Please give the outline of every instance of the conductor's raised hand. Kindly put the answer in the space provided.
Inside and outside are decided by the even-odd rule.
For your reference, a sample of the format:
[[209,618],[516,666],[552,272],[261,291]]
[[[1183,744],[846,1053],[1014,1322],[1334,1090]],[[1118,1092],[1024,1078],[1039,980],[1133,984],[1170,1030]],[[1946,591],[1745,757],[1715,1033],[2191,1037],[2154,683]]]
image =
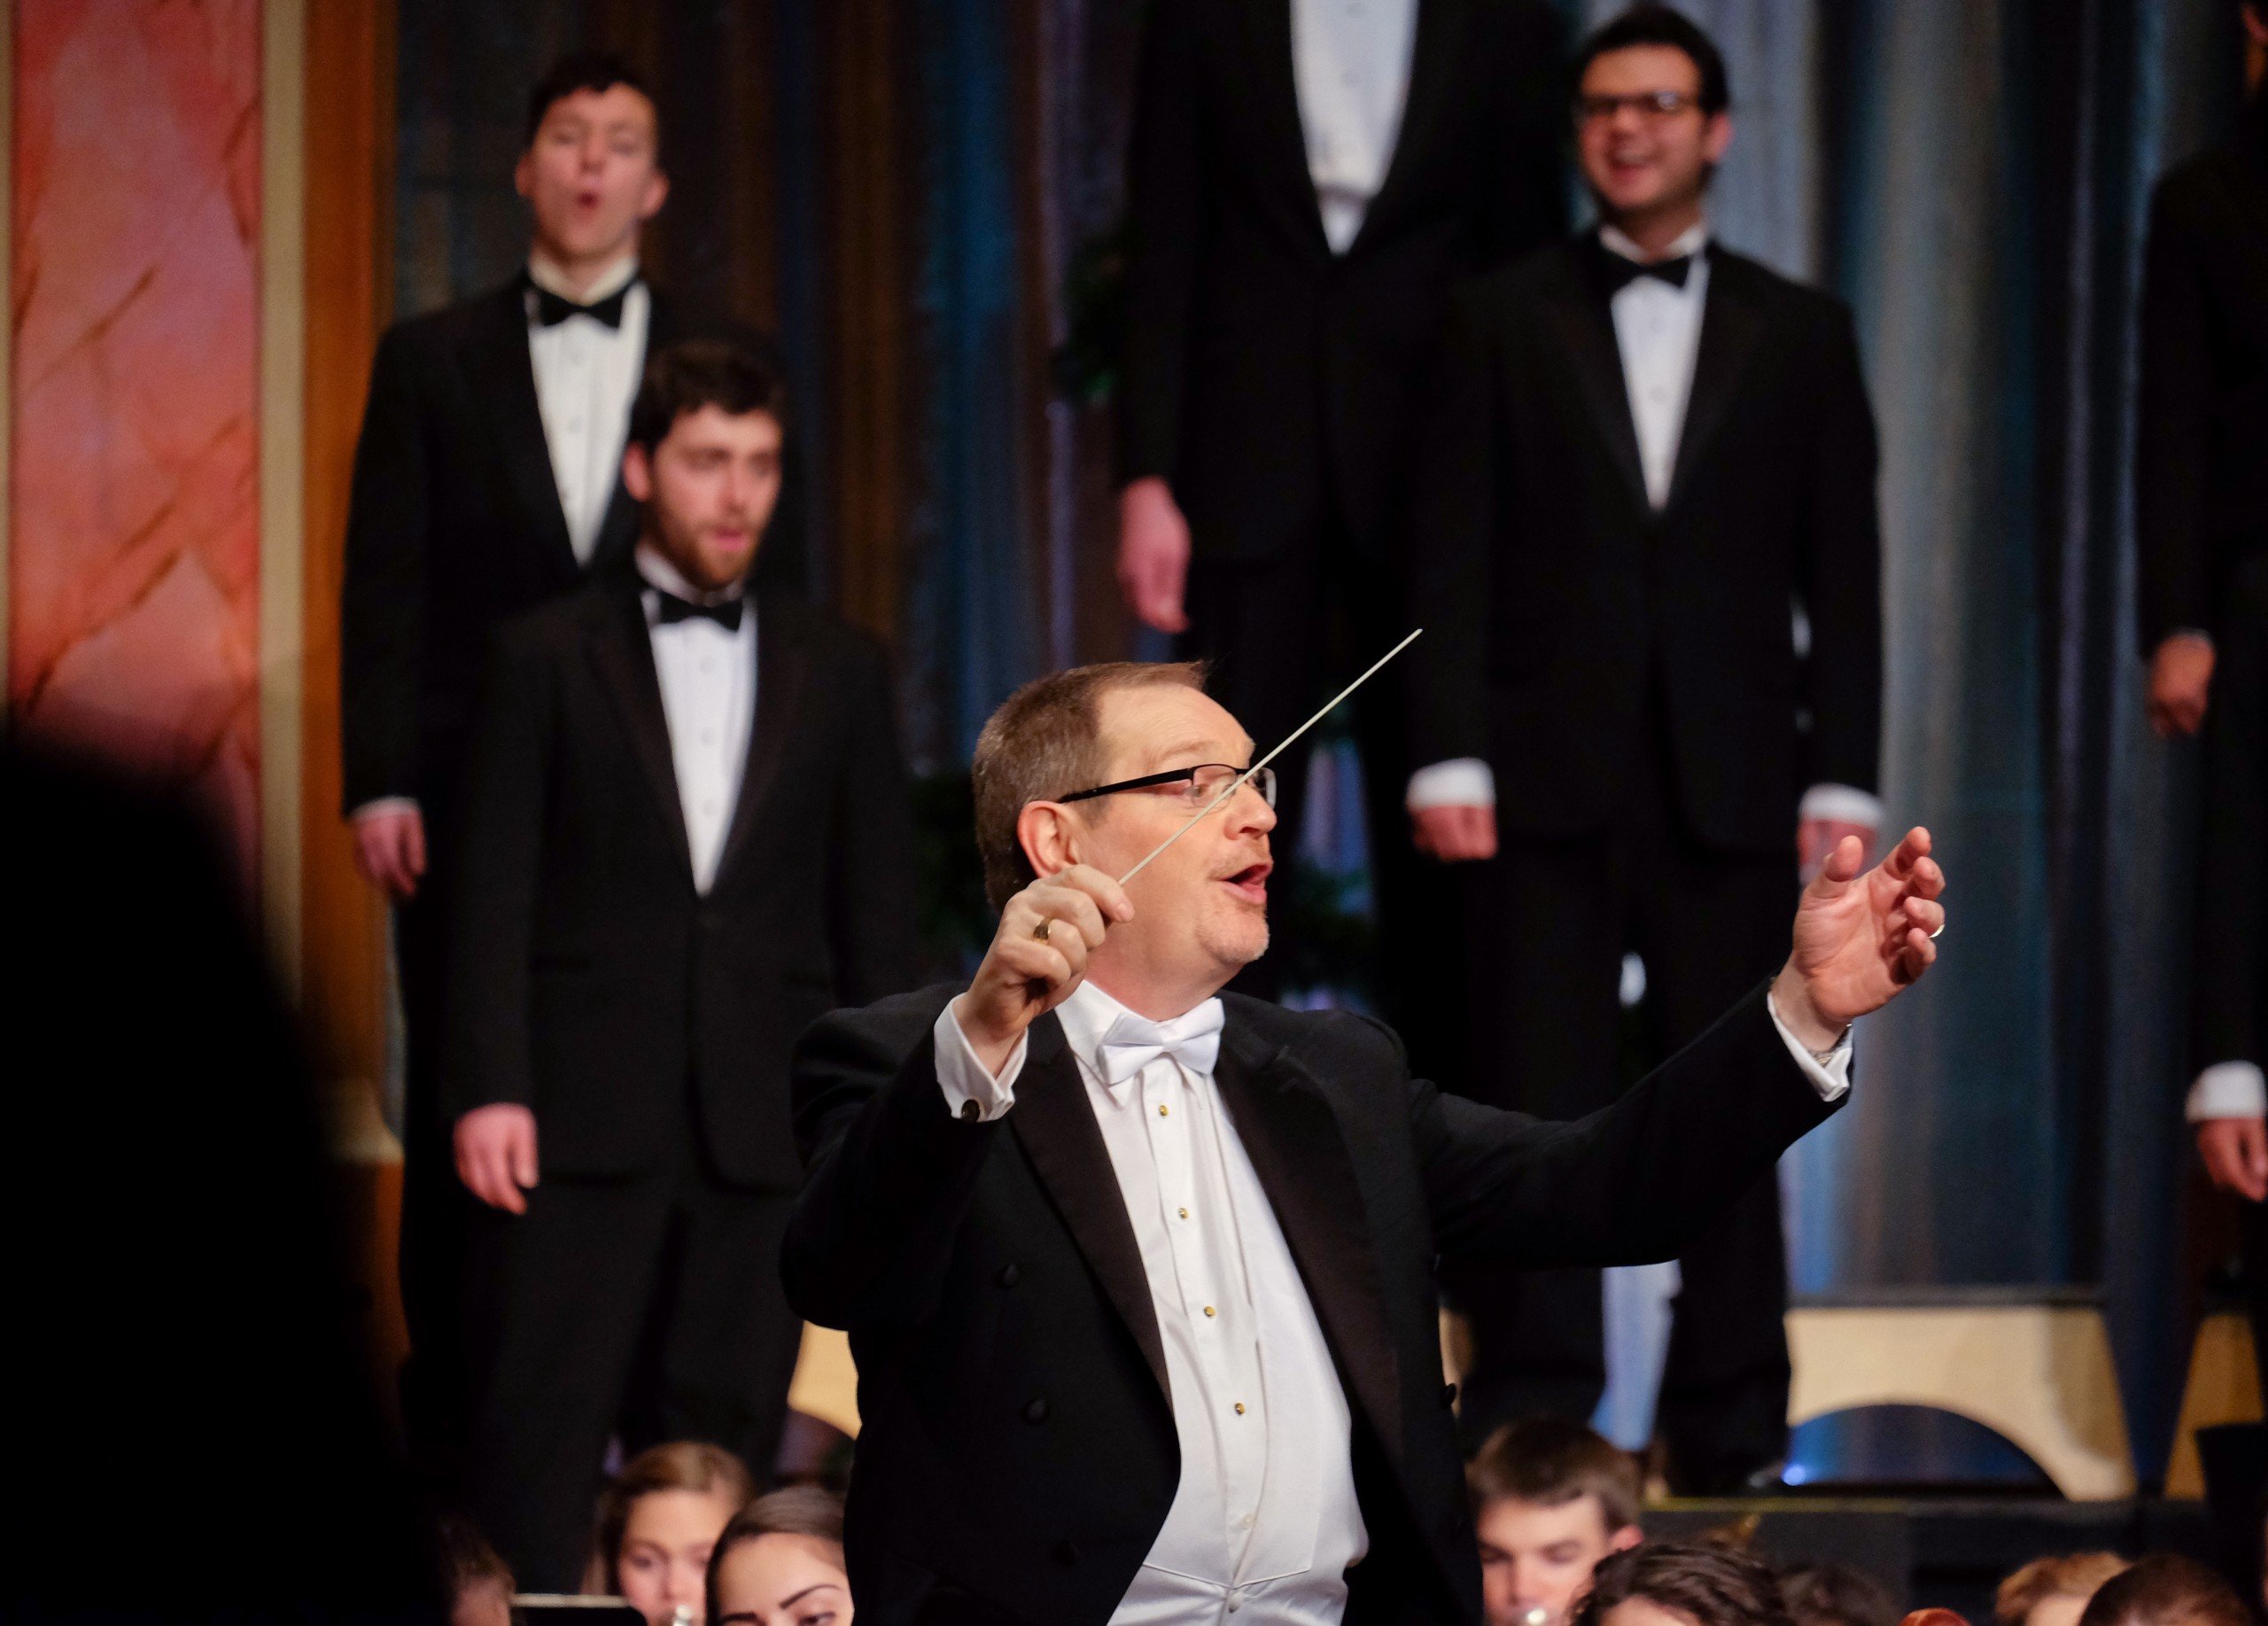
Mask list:
[[1935,937],[1945,927],[1944,873],[1931,854],[1929,831],[1916,826],[1875,868],[1862,872],[1863,847],[1857,836],[1846,836],[1836,846],[1801,896],[1794,923],[1791,956],[1774,984],[1774,1002],[1781,1019],[1800,1041],[1816,1051],[1830,1047],[1853,1019],[1880,1007],[1922,976],[1937,957]]
[[954,1003],[955,1018],[979,1060],[997,1076],[1032,1022],[1068,997],[1084,977],[1090,953],[1101,945],[1109,925],[1133,918],[1133,906],[1116,881],[1096,868],[1076,864],[1033,882],[1006,902],[994,938],[968,989]]

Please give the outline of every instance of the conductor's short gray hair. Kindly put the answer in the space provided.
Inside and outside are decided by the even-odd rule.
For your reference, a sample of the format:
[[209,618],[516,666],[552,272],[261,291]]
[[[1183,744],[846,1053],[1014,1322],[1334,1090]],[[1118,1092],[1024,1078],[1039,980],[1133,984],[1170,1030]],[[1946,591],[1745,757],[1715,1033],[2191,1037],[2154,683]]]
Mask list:
[[1071,668],[1034,680],[1015,691],[989,719],[979,736],[972,765],[977,844],[983,860],[988,897],[996,910],[1036,877],[1017,838],[1017,822],[1024,806],[1094,787],[1104,769],[1106,752],[1100,732],[1101,696],[1118,689],[1170,686],[1203,689],[1206,673],[1201,662],[1157,663],[1111,662]]

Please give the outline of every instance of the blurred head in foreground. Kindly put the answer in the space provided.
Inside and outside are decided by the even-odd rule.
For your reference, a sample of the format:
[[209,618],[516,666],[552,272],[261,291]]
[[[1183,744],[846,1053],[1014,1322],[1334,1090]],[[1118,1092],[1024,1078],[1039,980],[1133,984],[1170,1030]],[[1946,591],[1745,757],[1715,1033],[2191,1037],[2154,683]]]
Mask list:
[[2192,1559],[2162,1552],[2146,1556],[2100,1584],[2078,1616],[2079,1626],[2249,1626],[2252,1617],[2234,1591],[2217,1573]]
[[2128,1560],[2107,1551],[2039,1558],[2022,1567],[2001,1582],[1995,1594],[1994,1618],[1999,1626],[2076,1626],[2089,1599],[2102,1584],[2128,1568]]
[[703,1619],[705,1575],[718,1536],[754,1491],[746,1467],[732,1452],[706,1443],[678,1442],[652,1447],[631,1459],[601,1496],[594,1544],[595,1590],[621,1597],[645,1615],[651,1626],[666,1626],[683,1607],[696,1624]]
[[1867,1574],[1840,1564],[1822,1563],[1790,1567],[1780,1573],[1782,1597],[1795,1626],[1898,1626],[1903,1611],[1884,1584]]
[[1592,1586],[1574,1614],[1575,1626],[1791,1626],[1775,1575],[1763,1562],[1729,1545],[1705,1543],[1648,1543],[1609,1555],[1597,1568]]
[[797,1486],[773,1492],[750,1505],[731,1521],[716,1544],[708,1578],[710,1626],[850,1626],[853,1613],[843,1552],[843,1505],[832,1493],[814,1486]]
[[1641,1477],[1633,1458],[1580,1423],[1553,1416],[1537,1416],[1511,1423],[1493,1434],[1467,1469],[1488,1626],[1561,1626],[1597,1564],[1610,1553],[1637,1545]]

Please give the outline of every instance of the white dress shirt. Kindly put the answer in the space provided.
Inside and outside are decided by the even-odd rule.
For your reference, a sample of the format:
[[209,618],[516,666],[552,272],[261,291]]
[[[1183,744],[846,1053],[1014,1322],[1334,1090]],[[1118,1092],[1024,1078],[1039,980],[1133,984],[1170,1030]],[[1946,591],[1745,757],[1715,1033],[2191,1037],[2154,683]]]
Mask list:
[[[1666,505],[1671,491],[1697,362],[1710,280],[1708,223],[1702,221],[1681,235],[1659,255],[1650,255],[1612,224],[1600,227],[1600,242],[1609,252],[1632,261],[1692,257],[1685,281],[1681,287],[1648,275],[1634,277],[1611,297],[1610,307],[1648,501],[1658,513]],[[1420,768],[1411,776],[1405,800],[1412,811],[1436,805],[1495,805],[1495,790],[1491,766],[1479,759],[1459,759]],[[1879,797],[1844,784],[1810,786],[1798,803],[1798,819],[1838,820],[1878,829],[1884,818]]]
[[642,595],[696,888],[705,895],[712,885],[735,808],[750,743],[757,698],[757,618],[753,601],[745,602],[739,628],[731,632],[708,618],[689,618],[664,626],[658,619],[658,590],[696,603],[741,595],[738,587],[720,595],[696,589],[650,545],[641,541],[635,551],[636,568],[650,588]]
[[1295,89],[1309,170],[1327,242],[1334,253],[1344,253],[1358,235],[1367,211],[1388,173],[1405,106],[1418,0],[1290,0]]
[[[1313,1308],[1270,1202],[1215,1086],[1213,1068],[1223,1013],[1217,998],[1165,1024],[1141,1019],[1089,979],[1056,1009],[1107,1148],[1144,1264],[1164,1350],[1183,1466],[1175,1499],[1153,1546],[1112,1617],[1113,1626],[1176,1626],[1200,1621],[1240,1626],[1337,1626],[1346,1605],[1345,1571],[1369,1551],[1351,1467],[1351,1412]],[[1021,1039],[996,1078],[976,1058],[949,1004],[932,1029],[938,1084],[953,1115],[994,1120],[1011,1109],[1028,1046]],[[1783,1039],[1825,1101],[1848,1090],[1849,1033],[1821,1064],[1780,1025]]]
[[586,564],[595,548],[619,475],[630,411],[644,362],[651,301],[634,256],[628,256],[579,294],[540,255],[531,257],[527,275],[538,286],[581,304],[597,303],[627,286],[619,328],[610,328],[591,316],[575,315],[548,328],[536,320],[534,294],[528,294],[528,340],[537,398],[555,486],[577,560]]

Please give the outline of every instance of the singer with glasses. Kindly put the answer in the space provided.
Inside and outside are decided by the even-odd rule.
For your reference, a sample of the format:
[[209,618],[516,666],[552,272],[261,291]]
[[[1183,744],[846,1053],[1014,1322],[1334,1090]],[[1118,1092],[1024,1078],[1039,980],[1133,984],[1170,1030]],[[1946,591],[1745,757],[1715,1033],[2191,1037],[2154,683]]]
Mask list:
[[[1088,1626],[1188,1621],[1472,1622],[1481,1615],[1480,1576],[1452,1405],[1441,1377],[1436,1272],[1444,1255],[1534,1268],[1674,1256],[1847,1093],[1850,1024],[1892,998],[1932,963],[1944,878],[1917,829],[1870,873],[1845,840],[1783,925],[1783,957],[1693,1044],[1615,1104],[1578,1123],[1549,1123],[1449,1096],[1411,1073],[1397,1034],[1355,1013],[1294,1011],[1221,990],[1266,949],[1275,815],[1261,776],[1221,797],[1258,753],[1239,720],[1204,693],[1198,666],[1120,663],[1057,673],[1019,689],[982,730],[974,761],[978,844],[999,926],[973,978],[827,1016],[797,1046],[796,1128],[810,1172],[781,1254],[789,1296],[809,1320],[848,1329],[860,1374],[861,1434],[844,1534],[850,1590],[870,1618]],[[1420,970],[1449,974],[1458,951],[1441,945]]]

